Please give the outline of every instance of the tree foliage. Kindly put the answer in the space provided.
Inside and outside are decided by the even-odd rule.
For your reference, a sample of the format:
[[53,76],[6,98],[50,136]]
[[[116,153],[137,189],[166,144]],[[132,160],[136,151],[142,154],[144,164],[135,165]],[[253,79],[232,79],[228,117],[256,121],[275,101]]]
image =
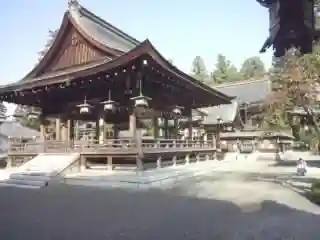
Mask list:
[[192,63],[191,76],[198,80],[202,82],[206,82],[208,79],[208,74],[204,61],[201,56],[196,56],[193,61]]
[[220,54],[218,54],[216,63],[215,68],[211,75],[212,81],[215,84],[219,84],[223,83],[236,81],[239,80],[239,74],[237,69],[224,55]]
[[240,72],[242,79],[248,80],[249,79],[258,79],[265,75],[266,73],[265,65],[264,64],[260,58],[256,56],[248,58],[243,62],[243,63],[241,67]]
[[316,133],[319,133],[316,117],[314,115],[312,110],[317,104],[319,93],[320,67],[320,57],[319,53],[306,54],[302,56],[298,53],[297,49],[290,49],[283,58],[281,63],[274,67],[271,73],[271,77],[273,86],[273,90],[266,100],[265,105],[265,121],[269,127],[285,129],[291,127],[296,138],[303,130],[300,120],[298,122],[290,118],[287,112],[299,107],[307,114],[303,124],[312,124]]

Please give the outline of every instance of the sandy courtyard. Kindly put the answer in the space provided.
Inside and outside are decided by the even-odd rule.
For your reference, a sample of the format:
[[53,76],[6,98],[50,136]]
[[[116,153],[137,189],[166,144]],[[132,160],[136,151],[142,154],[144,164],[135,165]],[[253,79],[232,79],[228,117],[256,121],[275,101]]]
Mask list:
[[296,193],[277,184],[245,179],[244,174],[216,172],[209,175],[183,181],[172,189],[143,191],[138,192],[125,190],[104,190],[93,188],[75,187],[63,185],[52,186],[46,189],[36,190],[5,188],[0,188],[0,227],[0,239],[16,240],[37,239],[45,240],[54,239],[75,239],[79,240],[98,239],[176,239],[267,239],[317,239],[320,234],[320,223],[319,208],[312,204]]

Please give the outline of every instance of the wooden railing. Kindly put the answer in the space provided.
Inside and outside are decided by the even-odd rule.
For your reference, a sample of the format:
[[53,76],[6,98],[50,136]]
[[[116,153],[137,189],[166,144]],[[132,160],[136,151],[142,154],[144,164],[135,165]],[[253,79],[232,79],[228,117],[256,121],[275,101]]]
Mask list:
[[195,149],[214,149],[215,145],[214,141],[195,141],[191,140],[169,139],[142,139],[139,141],[134,141],[130,139],[108,139],[103,142],[91,141],[67,141],[47,140],[43,142],[29,142],[25,143],[19,142],[14,142],[10,143],[9,155],[18,154],[54,153],[73,152],[85,153],[120,152],[124,152],[123,153],[131,151],[151,151],[162,150],[167,151],[170,149],[180,150]]

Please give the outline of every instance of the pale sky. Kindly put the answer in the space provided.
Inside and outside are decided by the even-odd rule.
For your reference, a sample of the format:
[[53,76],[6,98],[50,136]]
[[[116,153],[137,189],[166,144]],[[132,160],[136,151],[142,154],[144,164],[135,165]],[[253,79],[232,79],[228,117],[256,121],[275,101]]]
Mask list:
[[[172,1],[166,0],[159,1],[153,0],[137,0],[133,1],[115,0],[79,0],[81,4],[102,18],[141,41],[148,38],[164,57],[173,60],[175,65],[187,73],[191,70],[192,59],[199,54],[205,61],[208,72],[213,70],[217,54],[222,53],[239,68],[246,57],[258,55],[264,62],[268,68],[271,64],[271,51],[264,54],[259,54],[259,50],[268,35],[268,10],[262,7],[254,0],[236,0],[232,1],[210,0],[187,1],[177,0]],[[34,67],[38,57],[37,53],[42,49],[45,43],[50,29],[57,29],[61,23],[62,17],[68,5],[68,0],[21,0],[17,1],[3,1],[1,6],[0,27],[2,35],[0,39],[1,53],[0,64],[1,68],[0,75],[0,85],[14,82],[19,80]],[[9,110],[11,113],[13,107],[9,105]]]

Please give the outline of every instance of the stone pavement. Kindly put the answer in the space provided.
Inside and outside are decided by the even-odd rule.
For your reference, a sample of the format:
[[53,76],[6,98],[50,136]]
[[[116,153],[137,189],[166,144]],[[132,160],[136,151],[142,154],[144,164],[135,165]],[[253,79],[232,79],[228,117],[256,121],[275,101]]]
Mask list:
[[165,187],[169,184],[170,185],[177,183],[177,182],[187,178],[193,177],[211,172],[215,169],[222,168],[233,163],[235,159],[229,159],[221,161],[215,160],[203,161],[201,162],[167,167],[160,169],[153,169],[142,172],[128,171],[111,171],[87,170],[83,172],[70,174],[66,175],[63,182],[72,185],[90,186],[99,187],[118,187],[142,189],[146,189],[152,187]]
[[312,240],[317,239],[320,234],[320,222],[319,207],[311,203],[299,194],[281,185],[268,180],[267,176],[273,176],[282,174],[278,168],[271,166],[267,163],[250,162],[236,162],[219,167],[206,174],[181,181],[172,188],[143,191],[138,191],[126,189],[103,189],[64,185],[60,184],[38,191],[4,188],[0,188],[0,239],[68,239],[86,240],[91,239],[152,239],[156,240],[171,239],[217,239],[240,240],[257,239],[261,240],[284,239],[299,239]]

